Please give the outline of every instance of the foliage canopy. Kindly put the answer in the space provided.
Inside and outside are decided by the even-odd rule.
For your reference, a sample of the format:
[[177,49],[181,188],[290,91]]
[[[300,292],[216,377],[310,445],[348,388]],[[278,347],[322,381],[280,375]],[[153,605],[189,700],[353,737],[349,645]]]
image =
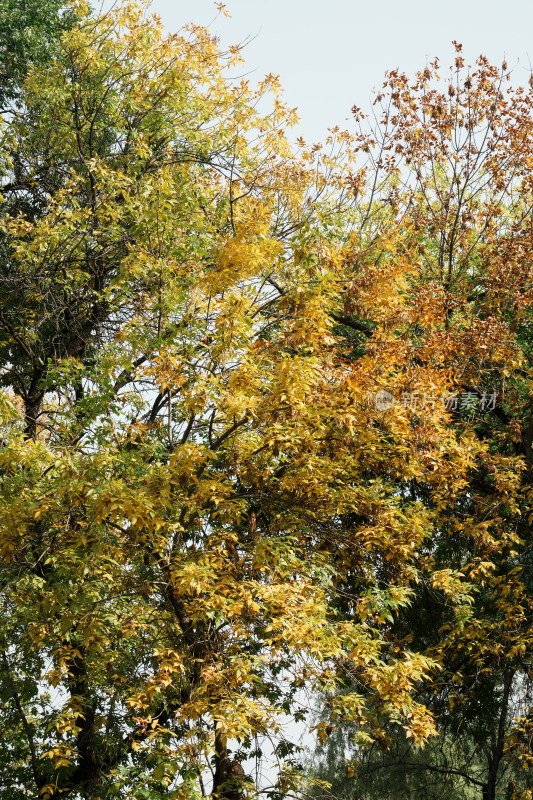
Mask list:
[[[301,688],[335,691],[332,715],[355,724],[360,743],[385,741],[389,725],[420,744],[435,732],[427,693],[471,702],[462,689],[488,677],[489,695],[510,673],[528,675],[530,600],[519,555],[527,545],[516,524],[528,499],[527,454],[515,447],[516,429],[499,417],[475,420],[435,402],[416,412],[401,403],[383,410],[375,394],[387,388],[439,397],[474,382],[476,392],[489,391],[504,374],[511,384],[505,412],[518,420],[528,386],[517,381],[528,355],[529,265],[518,255],[528,242],[530,165],[521,155],[528,144],[529,96],[521,94],[491,152],[507,145],[510,157],[486,158],[480,175],[506,197],[463,188],[463,174],[439,143],[452,123],[431,114],[441,100],[428,94],[432,123],[421,129],[404,78],[392,74],[391,87],[402,117],[374,165],[360,166],[360,153],[375,153],[376,139],[332,133],[333,155],[287,140],[294,114],[284,106],[272,75],[256,88],[228,77],[239,51],[221,52],[210,33],[196,25],[169,37],[145,9],[127,1],[99,17],[79,3],[71,23],[44,57],[29,59],[1,131],[2,195],[0,295],[1,421],[1,709],[0,761],[11,766],[2,786],[3,797],[158,798],[293,796],[304,784],[282,731],[282,714],[301,716]],[[256,787],[242,765],[257,749],[258,737],[270,737],[281,767],[272,787]],[[428,635],[420,598],[427,590],[439,610],[438,636]],[[478,79],[480,120],[496,78],[483,64]],[[416,179],[401,186],[404,174],[389,152],[404,155]],[[462,658],[457,693],[450,693],[449,665]],[[497,665],[486,666],[497,640],[503,648]],[[318,724],[318,737],[327,737],[330,721]],[[269,97],[270,113],[256,110]]]

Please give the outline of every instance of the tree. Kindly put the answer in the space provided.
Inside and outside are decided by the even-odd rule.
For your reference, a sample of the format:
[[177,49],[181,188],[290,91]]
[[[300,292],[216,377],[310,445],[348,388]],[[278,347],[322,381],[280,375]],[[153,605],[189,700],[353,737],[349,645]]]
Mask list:
[[22,83],[30,68],[47,64],[57,52],[61,34],[75,23],[75,9],[66,7],[64,2],[55,0],[3,0],[0,6],[0,62],[2,69],[0,76],[0,107],[5,113],[19,97]]
[[[435,746],[413,758],[412,774],[425,767],[431,782],[438,769],[459,774],[485,798],[492,800],[501,787],[511,794],[530,787],[527,778],[513,770],[531,764],[531,658],[532,610],[530,502],[531,496],[532,430],[530,406],[531,250],[532,175],[531,168],[532,95],[521,87],[504,89],[508,80],[507,65],[496,69],[481,56],[473,68],[466,66],[459,45],[447,81],[440,78],[437,60],[411,80],[397,71],[391,72],[376,99],[376,126],[370,133],[362,129],[354,143],[371,161],[352,181],[356,189],[370,182],[375,217],[389,207],[396,226],[409,231],[406,244],[414,268],[404,302],[416,309],[409,326],[395,328],[396,347],[406,340],[412,345],[411,359],[422,367],[432,363],[451,376],[447,401],[450,422],[459,437],[474,436],[474,462],[440,497],[428,480],[399,481],[397,489],[437,511],[437,523],[418,554],[418,580],[410,607],[403,607],[382,633],[399,647],[407,646],[440,664],[432,680],[419,687],[416,697],[433,711],[447,752],[444,764]],[[399,398],[402,394],[423,442],[431,434],[426,399],[413,392],[401,371],[387,388]],[[360,304],[357,272],[352,285],[347,284],[345,303],[371,329],[373,316]],[[463,747],[463,758],[449,760],[456,743]],[[398,734],[386,723],[394,744]],[[365,226],[373,215],[361,215]],[[359,750],[354,761],[366,761]]]
[[[100,17],[77,5],[78,23],[63,34],[54,59],[31,69],[21,88],[18,111],[4,122],[0,294],[2,452],[0,543],[2,602],[1,707],[6,784],[2,796],[110,798],[213,797],[230,800],[255,791],[242,765],[258,734],[280,735],[280,714],[297,712],[299,687],[328,688],[352,674],[360,686],[337,702],[336,711],[376,733],[385,719],[394,719],[418,742],[434,731],[430,716],[413,695],[433,662],[382,634],[412,595],[419,549],[437,524],[440,499],[461,485],[456,476],[472,469],[481,447],[468,432],[458,442],[445,410],[437,406],[426,417],[429,433],[424,436],[403,407],[384,415],[373,398],[398,375],[421,392],[444,391],[451,381],[438,362],[415,360],[413,345],[393,332],[414,325],[420,311],[405,301],[410,285],[409,232],[394,224],[390,208],[373,213],[370,231],[346,242],[348,162],[337,162],[314,148],[292,152],[284,132],[292,120],[270,75],[257,89],[229,80],[224,69],[239,53],[221,54],[209,32],[195,26],[166,38],[158,21],[127,2]],[[302,780],[289,758],[267,796],[291,796]],[[358,304],[341,309],[342,288],[364,239],[364,258],[358,260]],[[398,483],[430,485],[435,504],[398,492]],[[272,90],[272,112],[261,117],[255,106]],[[292,749],[281,739],[276,753],[290,757]],[[346,343],[345,328],[357,332],[357,341]],[[462,590],[448,580],[450,598]]]

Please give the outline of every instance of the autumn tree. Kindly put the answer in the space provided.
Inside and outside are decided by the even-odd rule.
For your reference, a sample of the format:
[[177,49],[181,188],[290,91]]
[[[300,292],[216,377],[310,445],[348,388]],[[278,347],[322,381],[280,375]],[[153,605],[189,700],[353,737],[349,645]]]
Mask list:
[[[127,2],[99,17],[78,3],[78,23],[64,33],[50,59],[31,61],[14,112],[2,124],[0,319],[1,387],[1,651],[0,656],[2,796],[52,798],[239,798],[262,791],[272,798],[294,795],[303,781],[282,738],[281,714],[298,713],[298,691],[332,688],[350,675],[356,686],[337,700],[332,714],[356,721],[370,739],[382,735],[387,720],[393,720],[417,742],[434,732],[430,715],[414,694],[435,663],[384,633],[411,599],[421,568],[458,604],[460,579],[420,558],[424,543],[441,531],[451,492],[469,493],[468,475],[487,451],[471,429],[459,441],[446,410],[436,405],[417,426],[409,410],[397,406],[384,415],[374,395],[401,375],[405,385],[426,393],[447,391],[452,381],[432,340],[422,359],[412,332],[420,322],[420,308],[411,302],[413,229],[397,224],[393,204],[374,212],[373,199],[353,203],[349,147],[338,160],[314,148],[291,149],[285,132],[295,115],[284,107],[272,75],[256,88],[227,76],[239,51],[221,52],[210,33],[195,25],[169,37],[143,7]],[[254,787],[244,767],[257,735],[270,736],[282,765],[273,787]],[[498,492],[513,484],[513,463],[502,461]],[[426,485],[431,502],[397,488]],[[346,237],[349,215],[363,219],[359,234]],[[270,95],[270,113],[255,110]]]
[[[413,311],[408,324],[397,325],[391,333],[395,348],[403,348],[410,363],[449,374],[447,394],[422,393],[401,368],[384,387],[407,412],[422,444],[432,436],[432,405],[444,405],[458,441],[469,437],[474,462],[459,473],[443,494],[425,478],[398,482],[398,491],[437,513],[432,535],[419,548],[417,581],[411,603],[383,628],[383,636],[400,648],[409,647],[439,663],[432,680],[417,688],[417,698],[434,712],[447,754],[443,761],[433,747],[418,755],[413,747],[405,747],[402,768],[416,775],[425,767],[430,782],[432,773],[452,774],[486,800],[503,788],[513,797],[529,787],[526,770],[531,764],[532,591],[530,510],[532,449],[531,378],[532,106],[531,91],[510,85],[507,64],[495,68],[483,56],[469,68],[457,44],[455,62],[444,76],[435,60],[411,80],[399,71],[390,72],[374,103],[375,123],[371,130],[356,109],[361,126],[352,144],[367,161],[350,179],[355,193],[362,195],[361,212],[352,222],[354,245],[346,248],[345,264],[353,270],[353,279],[345,285],[344,310],[336,315],[347,341],[356,336],[361,349],[361,334],[350,328],[350,316],[368,331],[366,348],[374,346],[376,312],[361,302],[362,279],[359,267],[369,249],[365,243],[387,209],[393,227],[406,229],[405,252],[413,265],[403,302]],[[406,741],[386,724],[391,739],[375,737],[369,748]],[[377,266],[389,254],[378,250],[371,256]],[[360,750],[352,768],[365,761],[366,757]],[[457,741],[460,750],[450,758]]]

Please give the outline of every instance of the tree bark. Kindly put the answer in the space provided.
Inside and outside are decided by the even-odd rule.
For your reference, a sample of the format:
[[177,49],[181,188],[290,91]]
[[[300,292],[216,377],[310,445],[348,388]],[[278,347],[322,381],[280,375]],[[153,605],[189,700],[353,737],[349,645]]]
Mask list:
[[502,699],[498,723],[490,753],[488,764],[488,771],[487,780],[482,789],[482,800],[496,800],[496,794],[498,779],[498,772],[501,760],[503,756],[505,732],[510,695],[514,676],[514,672],[509,672],[505,674],[504,681]]
[[243,800],[243,785],[245,778],[245,774],[241,764],[237,761],[233,761],[229,758],[225,738],[219,732],[215,732],[215,771],[212,796],[218,800]]

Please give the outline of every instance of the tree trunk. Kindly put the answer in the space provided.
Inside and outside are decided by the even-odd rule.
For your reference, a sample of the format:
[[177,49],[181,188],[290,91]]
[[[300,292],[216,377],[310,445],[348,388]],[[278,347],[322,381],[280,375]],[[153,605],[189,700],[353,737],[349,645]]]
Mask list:
[[243,783],[245,779],[244,771],[241,765],[238,761],[233,761],[229,759],[225,738],[218,731],[215,735],[215,771],[212,796],[218,800],[243,800]]
[[487,780],[482,789],[482,800],[496,800],[496,795],[499,766],[504,753],[504,741],[509,702],[514,675],[514,672],[507,672],[504,677],[503,690],[500,712],[498,723],[491,748],[491,752],[488,763],[488,771]]

